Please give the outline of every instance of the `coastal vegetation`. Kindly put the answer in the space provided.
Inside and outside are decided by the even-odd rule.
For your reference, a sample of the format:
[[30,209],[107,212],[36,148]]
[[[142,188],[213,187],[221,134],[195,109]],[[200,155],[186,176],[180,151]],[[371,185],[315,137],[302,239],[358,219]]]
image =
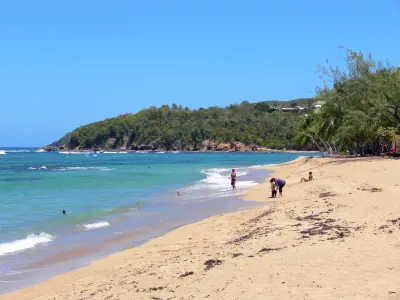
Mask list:
[[346,49],[345,71],[329,66],[319,66],[319,70],[324,86],[318,89],[315,98],[303,98],[290,101],[265,101],[254,103],[244,101],[240,104],[233,104],[226,107],[215,107],[192,109],[175,104],[144,109],[134,114],[127,114],[82,126],[69,133],[50,146],[56,147],[67,147],[71,149],[129,149],[154,150],[158,149],[169,150],[214,150],[204,143],[227,143],[232,145],[238,142],[252,150],[261,147],[271,149],[299,149],[318,150],[324,153],[368,155],[378,155],[389,150],[393,140],[399,139],[400,129],[400,68],[374,61],[372,57]]
[[358,53],[351,50],[346,50],[346,68],[343,72],[339,68],[327,67],[320,67],[319,70],[325,84],[324,88],[319,89],[315,100],[321,105],[302,118],[299,127],[299,133],[297,137],[297,142],[299,146],[313,143],[319,150],[334,153],[342,153],[364,155],[377,155],[391,147],[391,142],[400,132],[400,68],[374,61],[371,56],[365,56],[362,52]]
[[174,104],[170,106],[166,105],[144,109],[134,114],[127,114],[82,126],[64,136],[51,145],[57,147],[67,147],[71,149],[87,149],[91,148],[108,149],[137,149],[194,150],[200,150],[203,142],[208,140],[229,143],[240,142],[248,146],[254,145],[278,149],[294,149],[298,148],[295,140],[299,125],[303,118],[305,112],[310,109],[313,99],[309,98],[303,98],[290,101],[267,101],[255,103],[244,101],[240,104],[233,104],[223,108],[215,106],[208,108],[191,109]]

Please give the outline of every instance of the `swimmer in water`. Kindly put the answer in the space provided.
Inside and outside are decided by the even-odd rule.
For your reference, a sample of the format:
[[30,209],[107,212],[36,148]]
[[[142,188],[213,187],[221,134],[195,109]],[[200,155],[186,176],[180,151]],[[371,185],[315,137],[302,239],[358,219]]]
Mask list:
[[66,210],[62,210],[63,215],[66,215],[67,213],[67,211]]

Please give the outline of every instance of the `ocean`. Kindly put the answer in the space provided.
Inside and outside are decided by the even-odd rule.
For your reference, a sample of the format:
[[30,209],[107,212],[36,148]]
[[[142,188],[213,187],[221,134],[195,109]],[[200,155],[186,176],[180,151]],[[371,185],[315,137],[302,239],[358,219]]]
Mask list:
[[[8,292],[38,282],[58,273],[65,272],[84,265],[90,261],[114,252],[139,245],[151,238],[161,235],[174,228],[218,214],[249,208],[260,204],[255,202],[240,200],[240,195],[245,193],[246,189],[264,180],[269,174],[265,166],[290,161],[301,155],[312,155],[316,154],[278,153],[85,153],[79,154],[50,152],[40,153],[31,148],[0,148],[0,293]],[[237,170],[237,191],[232,191],[229,178],[232,167]]]

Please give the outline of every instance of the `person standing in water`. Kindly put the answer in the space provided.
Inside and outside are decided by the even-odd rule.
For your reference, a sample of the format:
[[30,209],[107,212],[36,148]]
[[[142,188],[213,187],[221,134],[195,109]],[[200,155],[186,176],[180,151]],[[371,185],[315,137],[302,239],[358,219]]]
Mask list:
[[235,169],[232,169],[231,177],[231,181],[232,189],[235,190],[236,188],[236,174]]
[[284,187],[286,183],[285,180],[277,178],[271,178],[270,183],[274,183],[273,182],[278,186],[279,192],[279,194],[282,198],[283,188]]

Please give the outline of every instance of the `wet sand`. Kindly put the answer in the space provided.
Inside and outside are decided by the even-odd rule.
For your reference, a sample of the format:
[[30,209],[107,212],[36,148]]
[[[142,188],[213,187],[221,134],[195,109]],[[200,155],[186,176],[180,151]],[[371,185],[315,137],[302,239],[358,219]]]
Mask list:
[[[114,254],[92,263],[87,267],[56,276],[44,282],[10,294],[2,295],[1,299],[226,299],[400,299],[400,160],[364,158],[354,159],[320,158],[301,158],[292,162],[268,168],[276,171],[275,177],[285,178],[287,182],[283,198],[277,198],[275,204],[217,216],[181,227],[141,246]],[[271,201],[269,181],[258,185],[249,190],[245,200]],[[313,171],[316,181],[299,184],[300,178],[308,176],[308,171]]]

